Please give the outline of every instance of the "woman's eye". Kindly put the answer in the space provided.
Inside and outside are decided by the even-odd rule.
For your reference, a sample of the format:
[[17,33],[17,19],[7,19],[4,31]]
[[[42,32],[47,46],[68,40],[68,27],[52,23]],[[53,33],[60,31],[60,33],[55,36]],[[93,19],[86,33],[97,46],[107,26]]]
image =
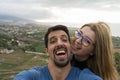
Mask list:
[[90,44],[90,43],[89,39],[85,38],[86,43]]

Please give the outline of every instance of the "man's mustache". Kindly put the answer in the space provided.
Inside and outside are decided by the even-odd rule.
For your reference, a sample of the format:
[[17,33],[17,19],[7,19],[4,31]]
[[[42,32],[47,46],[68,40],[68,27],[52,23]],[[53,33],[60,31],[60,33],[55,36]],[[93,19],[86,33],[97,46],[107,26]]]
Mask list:
[[59,45],[61,46],[56,46],[54,50],[52,51],[55,53],[59,50],[63,49],[63,50],[67,51],[67,48],[63,45]]

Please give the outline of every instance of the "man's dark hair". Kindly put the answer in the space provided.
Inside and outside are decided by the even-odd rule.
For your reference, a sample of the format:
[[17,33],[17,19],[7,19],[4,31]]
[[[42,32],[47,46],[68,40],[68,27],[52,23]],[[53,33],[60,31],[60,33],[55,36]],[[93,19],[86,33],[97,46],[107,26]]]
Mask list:
[[44,37],[45,45],[46,49],[48,46],[48,36],[51,32],[55,31],[60,30],[64,31],[68,36],[70,42],[70,37],[69,32],[66,26],[62,25],[57,25],[49,28],[48,29]]

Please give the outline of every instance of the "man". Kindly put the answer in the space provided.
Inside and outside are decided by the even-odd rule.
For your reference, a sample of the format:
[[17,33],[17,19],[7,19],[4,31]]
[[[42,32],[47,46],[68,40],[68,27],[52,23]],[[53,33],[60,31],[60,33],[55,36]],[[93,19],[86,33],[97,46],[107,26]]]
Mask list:
[[23,71],[16,75],[17,76],[13,79],[16,80],[101,80],[101,78],[99,78],[99,77],[95,75],[87,69],[86,69],[82,71],[80,69],[73,67],[71,67],[70,60],[70,55],[71,57],[70,50],[70,39],[69,32],[66,26],[61,25],[57,25],[57,26],[50,27],[45,35],[45,36],[44,40],[45,38],[46,54],[47,52],[50,58],[49,59],[48,65],[45,66],[41,68],[37,67],[31,69],[27,71]]

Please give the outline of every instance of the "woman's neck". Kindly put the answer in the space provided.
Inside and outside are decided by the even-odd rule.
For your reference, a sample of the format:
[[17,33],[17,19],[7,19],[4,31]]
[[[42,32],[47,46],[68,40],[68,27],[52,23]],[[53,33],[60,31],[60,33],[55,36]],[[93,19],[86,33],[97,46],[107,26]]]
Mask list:
[[88,58],[88,56],[82,56],[74,55],[75,60],[82,62],[80,61],[86,61]]

